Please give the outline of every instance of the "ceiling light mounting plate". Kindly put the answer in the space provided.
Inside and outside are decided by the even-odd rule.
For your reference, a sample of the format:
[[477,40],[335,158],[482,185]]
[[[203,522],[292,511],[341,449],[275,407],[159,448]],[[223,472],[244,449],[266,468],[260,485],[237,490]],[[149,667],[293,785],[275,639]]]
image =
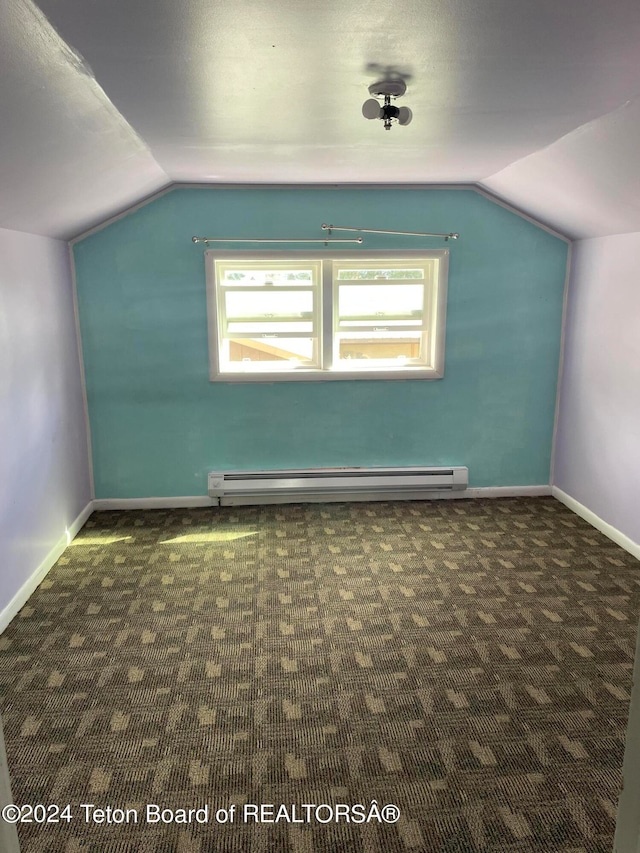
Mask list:
[[372,84],[368,88],[370,94],[375,97],[387,97],[395,98],[400,97],[406,93],[406,83],[401,80],[387,80]]

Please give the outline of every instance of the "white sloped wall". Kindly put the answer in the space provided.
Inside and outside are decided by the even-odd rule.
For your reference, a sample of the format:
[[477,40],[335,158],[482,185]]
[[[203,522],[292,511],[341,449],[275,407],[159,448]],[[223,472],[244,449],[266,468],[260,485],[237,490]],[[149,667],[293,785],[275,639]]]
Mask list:
[[70,528],[91,499],[86,427],[68,250],[64,242],[0,228],[0,631],[5,627],[13,603],[56,546],[67,539]]

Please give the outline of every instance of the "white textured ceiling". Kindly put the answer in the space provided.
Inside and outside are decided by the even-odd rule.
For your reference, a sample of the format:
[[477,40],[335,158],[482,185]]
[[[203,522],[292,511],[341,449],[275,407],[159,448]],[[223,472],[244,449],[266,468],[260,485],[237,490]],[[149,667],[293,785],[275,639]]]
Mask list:
[[[339,2],[335,0],[269,0],[249,5],[230,0],[38,0],[4,0],[0,5],[0,226],[67,238],[171,182],[230,183],[480,183],[573,237],[640,229],[638,111],[634,99],[640,92],[640,4],[635,0],[418,0]],[[380,122],[364,120],[360,111],[370,83],[399,73],[409,83],[404,102],[415,112],[411,126],[384,131]]]

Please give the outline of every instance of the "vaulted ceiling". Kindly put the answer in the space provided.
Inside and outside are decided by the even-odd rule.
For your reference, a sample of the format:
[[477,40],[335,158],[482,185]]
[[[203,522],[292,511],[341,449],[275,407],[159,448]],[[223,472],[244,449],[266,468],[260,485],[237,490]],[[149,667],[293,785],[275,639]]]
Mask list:
[[[640,230],[640,4],[635,0],[371,0],[346,3],[335,0],[266,0],[247,4],[229,0],[47,0],[5,0],[0,6],[0,227],[68,238],[171,183],[478,183],[573,238]],[[386,132],[379,121],[366,121],[360,111],[370,83],[400,76],[408,83],[403,103],[413,108],[413,123]]]

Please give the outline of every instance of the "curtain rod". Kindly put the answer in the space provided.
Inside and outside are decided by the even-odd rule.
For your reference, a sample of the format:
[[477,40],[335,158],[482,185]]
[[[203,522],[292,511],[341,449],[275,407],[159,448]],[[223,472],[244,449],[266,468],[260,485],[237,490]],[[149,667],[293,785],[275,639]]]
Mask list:
[[364,238],[342,239],[331,239],[326,238],[318,239],[270,239],[248,238],[211,238],[192,236],[192,242],[197,243],[202,242],[206,244],[213,242],[236,243],[322,243],[325,245],[336,243],[356,243],[361,244]]
[[443,237],[447,242],[450,238],[454,240],[459,238],[459,233],[449,232],[451,233],[432,233],[376,229],[356,228],[337,226],[324,223],[321,226],[322,230],[327,230],[330,232],[334,230],[339,231],[351,231],[355,232],[411,236],[432,237]]

